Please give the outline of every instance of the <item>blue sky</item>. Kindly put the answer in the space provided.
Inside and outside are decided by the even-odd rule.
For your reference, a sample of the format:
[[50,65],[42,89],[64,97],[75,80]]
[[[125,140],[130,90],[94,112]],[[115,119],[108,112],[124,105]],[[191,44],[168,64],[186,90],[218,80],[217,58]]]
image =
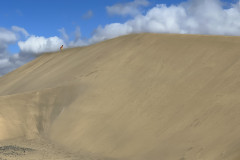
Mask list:
[[59,50],[59,46],[64,44],[64,48],[88,45],[119,36],[134,33],[148,32],[159,33],[197,34],[223,35],[240,36],[240,5],[239,0],[110,0],[87,0],[87,1],[73,0],[2,0],[0,7],[0,76],[26,63],[40,54],[44,52]]

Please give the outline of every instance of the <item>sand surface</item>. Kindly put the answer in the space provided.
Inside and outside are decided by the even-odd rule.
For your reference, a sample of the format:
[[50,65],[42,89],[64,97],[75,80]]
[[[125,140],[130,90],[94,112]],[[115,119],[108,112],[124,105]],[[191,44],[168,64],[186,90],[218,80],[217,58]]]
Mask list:
[[91,46],[69,49],[60,52],[43,54],[31,62],[0,78],[0,160],[33,159],[71,159],[88,160],[92,159],[115,160],[240,160],[240,37],[166,34],[133,34],[105,41]]

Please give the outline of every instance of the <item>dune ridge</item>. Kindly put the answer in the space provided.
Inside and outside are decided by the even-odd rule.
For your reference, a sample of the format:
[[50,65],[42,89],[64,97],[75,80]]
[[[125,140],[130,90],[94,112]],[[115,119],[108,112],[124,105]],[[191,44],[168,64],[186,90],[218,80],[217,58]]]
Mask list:
[[192,160],[236,160],[240,159],[240,107],[240,44],[240,37],[166,34],[155,34],[146,33],[142,34],[134,34],[120,37],[85,47],[67,49],[61,52],[43,54],[31,62],[0,78],[0,141],[17,138],[32,139],[43,137],[64,148],[68,151],[76,153],[83,152],[94,154],[94,158],[107,157],[106,159],[142,160],[146,159],[157,160],[161,159],[170,160]]

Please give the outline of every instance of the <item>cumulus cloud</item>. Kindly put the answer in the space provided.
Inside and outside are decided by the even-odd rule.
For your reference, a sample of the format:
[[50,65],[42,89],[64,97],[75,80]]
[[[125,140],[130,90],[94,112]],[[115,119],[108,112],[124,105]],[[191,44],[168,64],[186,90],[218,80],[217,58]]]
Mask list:
[[13,31],[5,29],[6,28],[0,28],[0,59],[1,61],[0,62],[0,66],[6,61],[4,60],[3,62],[3,59],[5,59],[6,58],[8,54],[8,50],[7,49],[9,45],[15,43],[17,41],[17,37],[15,33]]
[[[39,54],[43,52],[46,52],[59,50],[59,47],[63,44],[65,44],[63,40],[58,37],[51,37],[47,38],[40,36],[30,36],[28,32],[23,28],[16,26],[12,26],[11,29],[0,28],[0,76],[5,74],[15,69],[33,59]],[[18,43],[20,50],[21,51],[17,54],[11,54],[8,50],[8,46],[11,44]],[[26,40],[20,40],[22,36],[24,36]]]
[[12,31],[8,30],[4,28],[0,28],[0,43],[1,41],[0,45],[6,43],[12,43],[16,41],[17,39],[17,38],[16,34]]
[[[56,36],[52,37],[45,37],[41,36],[29,35],[27,31],[20,27],[14,26],[9,30],[2,28],[0,28],[0,76],[5,74],[11,71],[28,62],[33,59],[38,55],[44,52],[47,52],[58,51],[60,46],[64,44],[64,48],[70,47],[83,46],[88,44],[87,40],[82,40],[81,38],[81,34],[80,27],[76,27],[76,29],[74,33],[74,39],[70,41],[69,37],[64,28],[57,30],[62,34],[63,38],[63,39],[60,38]],[[17,54],[11,55],[7,50],[8,45],[17,42],[18,45],[20,50],[21,51]],[[26,37],[26,39],[24,40],[20,40],[18,35],[19,33]]]
[[[94,34],[90,41],[94,43],[103,40],[131,33],[149,32],[160,33],[169,33],[192,34],[201,34],[224,35],[240,35],[240,21],[238,21],[240,18],[240,2],[233,4],[228,8],[224,8],[224,7],[220,0],[191,0],[180,4],[168,6],[164,4],[158,4],[154,7],[147,11],[146,15],[136,15],[133,19],[129,20],[124,23],[116,23],[108,24],[103,27],[100,26],[96,29]],[[121,5],[116,5],[111,8],[115,8],[116,12],[117,12]]]
[[18,40],[17,35],[13,30],[9,30],[4,28],[0,28],[0,76],[6,73],[7,73],[13,69],[15,69],[17,66],[13,63],[10,61],[10,57],[9,53],[7,49],[9,45],[14,43]]
[[134,0],[133,2],[123,3],[116,4],[112,6],[107,6],[106,8],[107,12],[111,15],[116,15],[127,16],[125,15],[135,16],[141,14],[140,9],[141,7],[145,7],[149,5],[149,2],[146,0]]
[[18,55],[20,54],[15,54],[13,55],[6,55],[5,57],[1,57],[0,60],[0,76],[1,76],[19,67],[33,59],[35,57],[23,57]]
[[65,45],[64,41],[61,39],[55,36],[55,37],[46,38],[41,36],[42,37],[35,36],[31,36],[25,41],[19,41],[18,44],[19,47],[21,52],[19,53],[30,54],[38,54],[44,52],[55,51],[59,50],[59,45],[60,47],[63,43]]

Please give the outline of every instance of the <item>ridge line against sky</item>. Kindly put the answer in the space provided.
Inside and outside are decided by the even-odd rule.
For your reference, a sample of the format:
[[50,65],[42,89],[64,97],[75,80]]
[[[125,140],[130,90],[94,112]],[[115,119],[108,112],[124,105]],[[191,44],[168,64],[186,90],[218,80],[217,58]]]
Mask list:
[[[81,3],[76,0],[68,0],[52,1],[42,0],[42,2],[26,0],[21,1],[13,0],[4,1],[0,8],[0,17],[2,20],[0,27],[0,75],[3,75],[13,70],[35,58],[38,55],[44,52],[59,51],[59,47],[63,44],[65,48],[70,47],[83,46],[99,42],[108,39],[127,34],[134,33],[150,32],[157,33],[201,34],[218,35],[225,35],[240,36],[240,4],[239,0],[224,1],[216,0],[175,0],[171,1],[163,0],[125,0],[119,1],[115,0],[111,1],[86,1],[86,3]],[[93,7],[92,2],[99,7]]]

